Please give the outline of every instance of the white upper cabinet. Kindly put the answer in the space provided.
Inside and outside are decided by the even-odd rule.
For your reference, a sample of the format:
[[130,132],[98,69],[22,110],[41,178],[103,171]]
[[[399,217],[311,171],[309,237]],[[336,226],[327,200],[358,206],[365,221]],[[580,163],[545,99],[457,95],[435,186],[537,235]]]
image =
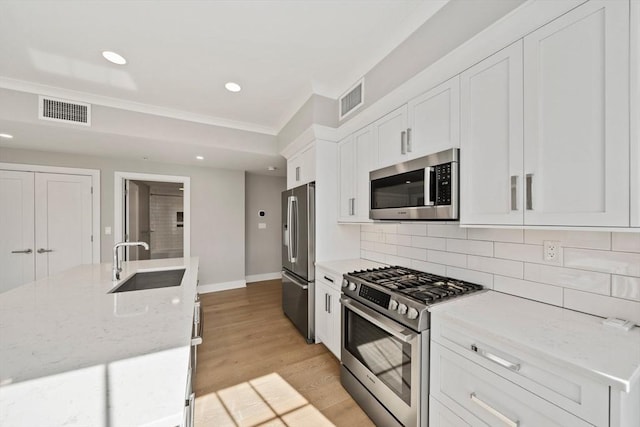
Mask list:
[[629,1],[600,1],[592,0],[553,21],[524,38],[524,124],[525,224],[536,225],[604,226],[629,226]]
[[523,146],[522,49],[522,41],[518,41],[465,71],[460,77],[461,91],[461,223],[466,224],[498,224],[521,225],[523,220],[522,171]]
[[377,148],[378,163],[377,168],[380,168],[398,163],[407,159],[407,106],[406,104],[401,107],[384,116],[376,121],[371,125],[372,129],[374,143]]
[[376,168],[377,160],[374,146],[372,125],[354,133],[339,144],[339,169],[340,173],[339,180],[339,222],[370,222],[369,215],[369,172]]
[[467,224],[562,226],[628,227],[630,223],[629,110],[629,2],[592,0],[576,8],[530,34],[521,40],[461,73],[461,223]]
[[434,88],[426,93],[411,100],[408,104],[407,154],[409,158],[415,158],[434,153],[451,148],[456,148],[460,146],[460,89],[459,76],[455,77]]
[[315,181],[315,164],[316,160],[315,145],[311,145],[289,159],[287,161],[287,190],[310,182]]
[[630,91],[631,95],[630,103],[631,113],[630,133],[631,141],[631,227],[640,227],[640,2],[634,0],[631,4],[631,25],[630,29],[631,33],[631,47],[630,52],[631,72],[630,81],[631,87]]

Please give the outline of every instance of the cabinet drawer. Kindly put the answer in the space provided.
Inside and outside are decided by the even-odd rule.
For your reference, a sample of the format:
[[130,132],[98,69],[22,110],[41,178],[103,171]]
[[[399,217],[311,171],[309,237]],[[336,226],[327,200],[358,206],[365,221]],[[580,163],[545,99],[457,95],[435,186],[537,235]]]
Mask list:
[[605,386],[516,348],[497,341],[485,334],[477,333],[448,322],[441,322],[437,316],[432,316],[432,339],[447,348],[499,375],[540,397],[597,426],[608,426],[609,400],[609,388]]
[[436,399],[432,396],[430,396],[429,403],[429,427],[468,427],[471,426],[447,407],[443,405]]
[[434,342],[431,352],[431,394],[472,425],[478,425],[478,420],[490,426],[537,427],[567,427],[590,426],[587,422],[494,373],[450,350]]
[[321,268],[316,268],[316,281],[323,283],[334,290],[341,291],[342,276],[328,271]]

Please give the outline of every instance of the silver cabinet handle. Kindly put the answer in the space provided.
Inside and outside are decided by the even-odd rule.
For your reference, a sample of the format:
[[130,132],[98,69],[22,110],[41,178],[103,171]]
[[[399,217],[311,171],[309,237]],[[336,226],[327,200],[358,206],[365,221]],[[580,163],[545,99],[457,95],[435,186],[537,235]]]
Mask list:
[[514,175],[510,177],[510,183],[511,205],[511,210],[513,211],[517,211],[518,209],[517,204],[518,206],[517,199],[517,189],[518,175]]
[[533,174],[527,174],[526,177],[526,209],[529,210],[533,210],[532,195],[532,186]]
[[20,253],[27,254],[31,254],[33,252],[32,249],[28,248],[30,249],[21,250],[17,250],[11,251],[12,254],[16,254]]
[[295,170],[296,176],[296,181],[300,181],[300,168],[298,165]]
[[37,251],[37,253],[42,254],[42,253],[46,253],[53,252],[53,250],[49,249],[39,248]]
[[334,280],[331,278],[325,275],[324,278],[326,280],[332,283],[334,283]]
[[406,140],[407,133],[406,131],[402,131],[401,134],[401,153],[402,155],[406,154],[407,151],[406,150],[407,138]]
[[489,352],[485,350],[479,348],[474,344],[471,345],[471,350],[488,359],[504,367],[512,370],[516,372],[520,371],[520,364],[514,363],[504,359]]
[[355,198],[350,198],[349,201],[349,215],[351,216],[355,215]]
[[328,312],[328,296],[329,296],[326,292],[325,294],[325,312]]
[[471,401],[487,411],[488,412],[493,415],[501,421],[506,425],[510,427],[519,427],[519,421],[515,421],[509,418],[477,397],[475,393],[471,393],[470,396]]
[[412,152],[411,132],[411,128],[407,128],[406,133],[406,140],[407,152]]
[[328,299],[327,306],[327,311],[330,315],[331,313],[331,295],[329,294],[327,294],[327,301]]

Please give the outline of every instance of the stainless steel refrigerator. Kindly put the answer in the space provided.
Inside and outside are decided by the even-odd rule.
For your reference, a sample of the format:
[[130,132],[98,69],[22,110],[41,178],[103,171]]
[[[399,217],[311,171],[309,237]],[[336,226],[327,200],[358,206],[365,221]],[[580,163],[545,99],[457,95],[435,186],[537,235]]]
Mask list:
[[311,183],[282,192],[282,229],[283,233],[282,256],[283,269],[282,274],[282,302],[284,314],[289,318],[310,344],[315,341],[314,331],[314,309],[315,289],[314,285],[315,273],[315,184]]

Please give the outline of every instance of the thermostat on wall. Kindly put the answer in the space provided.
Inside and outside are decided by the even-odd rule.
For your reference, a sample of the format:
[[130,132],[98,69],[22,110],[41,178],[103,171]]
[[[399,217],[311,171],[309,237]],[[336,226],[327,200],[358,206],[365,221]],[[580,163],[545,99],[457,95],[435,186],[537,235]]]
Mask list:
[[262,217],[266,216],[266,214],[264,210],[259,210],[258,213],[259,216]]

